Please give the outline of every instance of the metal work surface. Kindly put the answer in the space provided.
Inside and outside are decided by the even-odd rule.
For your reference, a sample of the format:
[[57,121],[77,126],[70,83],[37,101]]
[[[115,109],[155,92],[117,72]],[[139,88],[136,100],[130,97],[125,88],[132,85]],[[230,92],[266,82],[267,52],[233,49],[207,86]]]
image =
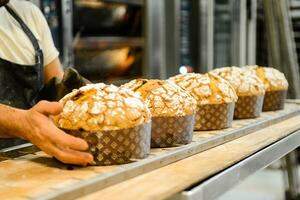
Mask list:
[[34,152],[40,151],[37,147],[30,143],[26,143],[24,144],[23,144],[16,146],[3,149],[0,150],[0,161],[2,161],[10,159],[15,158],[29,154],[36,153]]
[[259,170],[265,168],[273,162],[279,159],[287,154],[292,151],[300,145],[300,131],[297,131],[283,139],[250,156],[229,168],[207,180],[192,188],[174,196],[169,200],[213,200],[220,196],[229,190],[249,176],[253,174]]
[[[160,168],[169,164],[199,153],[214,147],[256,131],[290,118],[300,114],[300,105],[289,103],[284,110],[273,112],[264,112],[260,118],[245,120],[234,120],[232,128],[216,131],[194,131],[193,142],[187,145],[172,148],[152,149],[149,157],[130,164],[116,166],[77,168],[71,171],[66,170],[66,165],[55,162],[44,154],[40,153],[32,154],[11,160],[0,162],[0,168],[4,169],[9,168],[10,172],[0,174],[0,196],[6,192],[13,195],[17,195],[11,189],[19,191],[18,195],[25,199],[73,199],[93,192],[121,182],[153,170]],[[17,174],[21,174],[26,178],[19,179]],[[17,177],[13,181],[11,177]],[[15,185],[12,189],[10,184]],[[41,179],[45,180],[41,183]]]

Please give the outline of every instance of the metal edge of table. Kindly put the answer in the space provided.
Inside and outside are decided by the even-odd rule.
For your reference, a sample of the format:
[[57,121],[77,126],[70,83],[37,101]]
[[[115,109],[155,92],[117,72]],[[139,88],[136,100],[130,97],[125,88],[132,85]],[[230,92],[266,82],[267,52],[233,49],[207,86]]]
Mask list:
[[212,200],[217,198],[249,176],[253,174],[259,170],[265,168],[273,162],[279,159],[295,149],[300,145],[300,130],[298,130],[286,137],[257,152],[245,159],[239,162],[218,174],[194,187],[190,190],[179,193],[171,197],[169,200]]
[[[82,181],[78,183],[58,189],[57,188],[50,193],[39,196],[33,199],[45,200],[56,199],[61,199],[65,200],[77,198],[110,186],[153,170],[167,165],[177,161],[196,154],[217,146],[233,140],[246,135],[250,133],[269,126],[271,125],[271,122],[275,123],[281,121],[291,118],[299,114],[300,110],[298,109],[287,114],[283,114],[271,119],[267,119],[251,124],[247,125],[238,130],[230,131],[224,134],[215,136],[211,138],[201,142],[196,142],[183,146],[171,151],[157,157],[147,158],[134,163],[128,164],[128,167],[125,169],[121,169],[116,172],[108,173],[104,175],[98,176]],[[99,187],[99,183],[103,183],[101,182],[105,182],[105,187]],[[124,180],[120,180],[116,177],[120,176],[121,174]],[[156,168],[151,166],[155,164]],[[112,180],[107,181],[109,177]]]
[[25,143],[23,144],[14,146],[2,149],[0,149],[0,162],[7,160],[16,158],[30,154],[36,153],[36,152],[40,151],[40,149],[31,143]]
[[287,103],[300,104],[300,99],[286,99],[285,102]]

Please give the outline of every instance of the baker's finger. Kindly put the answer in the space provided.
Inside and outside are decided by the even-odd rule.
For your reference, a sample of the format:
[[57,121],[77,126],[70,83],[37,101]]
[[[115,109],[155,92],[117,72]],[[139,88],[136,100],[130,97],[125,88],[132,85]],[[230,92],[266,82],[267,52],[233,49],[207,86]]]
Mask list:
[[48,139],[59,146],[63,147],[64,148],[69,148],[71,149],[84,151],[88,149],[88,145],[86,141],[80,138],[72,136],[72,135],[66,133],[58,128],[54,125],[47,131],[49,131],[47,135]]
[[90,153],[78,151],[70,149],[66,149],[59,147],[58,147],[60,151],[56,153],[58,154],[53,156],[57,158],[57,159],[64,163],[69,164],[84,165],[84,166],[90,163],[92,163],[93,159],[93,157]]
[[67,164],[86,165],[92,162],[93,161],[93,157],[91,154],[70,149],[66,149],[61,147],[59,147],[54,144],[50,143],[47,143],[39,146],[44,152],[52,156],[53,156],[62,162]]
[[63,108],[63,105],[61,103],[57,102],[53,102],[45,101],[44,100],[39,102],[31,109],[33,109],[38,112],[48,116],[51,115],[56,115],[62,112]]

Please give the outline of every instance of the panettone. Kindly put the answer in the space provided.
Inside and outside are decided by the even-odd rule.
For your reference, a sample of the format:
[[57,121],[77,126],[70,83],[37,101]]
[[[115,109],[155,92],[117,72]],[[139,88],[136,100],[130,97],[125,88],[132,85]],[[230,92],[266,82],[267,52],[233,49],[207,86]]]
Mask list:
[[265,90],[264,86],[262,82],[257,75],[253,73],[249,73],[248,71],[243,68],[234,67],[234,66],[232,67],[226,67],[213,70],[212,73],[216,74],[227,80],[233,87],[237,93],[238,99],[235,106],[234,117],[238,119],[242,119],[259,117],[261,113],[262,109],[264,96],[265,94]]
[[136,79],[122,86],[132,90],[139,94],[148,106],[151,112],[152,116],[151,143],[151,147],[170,147],[188,143],[192,141],[194,121],[195,113],[197,109],[197,104],[195,99],[186,91],[177,85],[170,81],[164,80],[156,80]]
[[238,96],[259,96],[264,95],[265,91],[264,86],[261,80],[255,74],[249,73],[245,69],[236,67],[232,66],[234,67],[225,67],[216,69],[211,72],[214,74],[216,74],[227,80],[233,87],[235,90]]
[[192,73],[186,74],[181,74],[170,78],[170,80],[175,82],[178,85],[190,92],[190,93],[196,99],[198,104],[214,104],[231,103],[237,101],[237,96],[232,86],[224,79],[218,76],[211,73],[202,74]]
[[262,67],[255,65],[251,66],[245,66],[245,69],[256,74],[263,83],[266,91],[274,91],[287,90],[288,88],[288,82],[283,73],[276,69],[269,67]]
[[245,66],[244,68],[250,73],[256,74],[260,79],[263,82],[266,92],[263,105],[263,111],[272,111],[279,110],[284,108],[284,104],[287,94],[288,86],[288,82],[285,77],[283,73],[282,73],[276,69],[269,67],[260,67],[256,65],[252,66]]
[[215,75],[211,73],[202,74],[194,73],[189,73],[185,74],[181,74],[170,78],[171,81],[173,81],[180,86],[190,92],[194,97],[197,101],[198,105],[198,110],[195,119],[195,123],[194,130],[211,130],[222,129],[226,128],[231,127],[232,121],[233,120],[234,104],[237,100],[237,96],[232,86],[224,79],[219,76]]
[[105,165],[122,164],[130,162],[138,158],[144,158],[150,153],[151,129],[151,114],[147,106],[143,101],[140,96],[128,89],[124,88],[119,88],[113,85],[107,85],[100,83],[98,84],[91,84],[80,88],[70,93],[60,100],[64,105],[62,113],[54,117],[55,124],[67,133],[77,137],[83,138],[90,145],[88,150],[94,157],[94,164],[101,165]]
[[153,117],[162,116],[182,116],[191,115],[196,112],[196,106],[197,104],[195,100],[189,93],[178,86],[172,82],[164,80],[154,80],[140,79],[136,79],[124,85],[124,87],[128,88],[134,91],[139,94],[146,103],[151,112]]
[[97,84],[91,84],[83,87],[70,93],[60,100],[64,104],[63,112],[54,118],[59,128],[71,130],[78,130],[82,129],[88,131],[96,130],[100,131],[115,130],[131,128],[150,121],[151,115],[147,107],[140,97],[130,90],[125,88],[119,88],[113,85],[106,85],[101,83]]

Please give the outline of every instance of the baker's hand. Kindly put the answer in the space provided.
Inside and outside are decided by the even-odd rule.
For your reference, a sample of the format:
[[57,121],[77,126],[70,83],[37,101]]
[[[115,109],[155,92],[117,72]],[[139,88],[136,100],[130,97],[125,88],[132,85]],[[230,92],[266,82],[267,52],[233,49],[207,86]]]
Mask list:
[[77,89],[87,84],[91,83],[90,81],[81,76],[78,72],[78,71],[71,67],[70,67],[66,69],[65,68],[63,78],[61,81],[59,78],[55,77],[48,81],[43,87],[39,93],[37,99],[38,101],[43,100],[54,101],[58,101],[67,94],[71,92],[72,92],[73,89]]
[[84,152],[83,151],[88,149],[88,144],[83,140],[79,138],[67,134],[55,126],[54,122],[48,117],[51,115],[55,115],[59,114],[62,110],[62,106],[60,103],[56,102],[41,101],[29,110],[24,111],[24,116],[25,122],[22,124],[25,125],[23,133],[24,133],[23,138],[28,140],[37,146],[46,153],[53,156],[64,163],[73,164],[86,165],[92,162],[93,158],[91,154]]

